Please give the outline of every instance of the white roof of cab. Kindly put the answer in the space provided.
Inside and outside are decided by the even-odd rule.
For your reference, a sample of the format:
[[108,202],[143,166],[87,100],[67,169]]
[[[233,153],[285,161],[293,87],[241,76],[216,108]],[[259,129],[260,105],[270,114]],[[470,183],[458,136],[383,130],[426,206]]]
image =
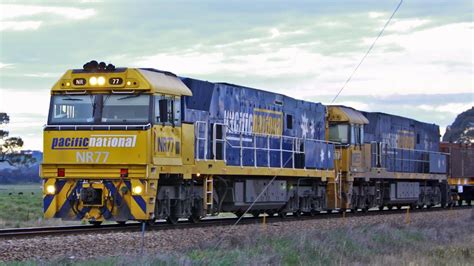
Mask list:
[[176,76],[175,76],[161,72],[142,69],[137,69],[150,84],[152,90],[162,93],[166,94],[177,95],[192,96],[192,91]]

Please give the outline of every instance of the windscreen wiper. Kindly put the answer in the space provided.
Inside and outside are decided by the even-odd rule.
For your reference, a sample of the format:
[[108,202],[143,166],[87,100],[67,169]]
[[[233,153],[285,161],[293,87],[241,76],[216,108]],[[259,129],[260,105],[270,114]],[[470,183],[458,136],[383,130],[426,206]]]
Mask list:
[[141,93],[139,93],[137,94],[127,95],[127,96],[117,99],[118,100],[123,100],[131,98],[133,98],[137,97],[141,95]]
[[64,98],[63,101],[83,101],[83,99],[73,98]]

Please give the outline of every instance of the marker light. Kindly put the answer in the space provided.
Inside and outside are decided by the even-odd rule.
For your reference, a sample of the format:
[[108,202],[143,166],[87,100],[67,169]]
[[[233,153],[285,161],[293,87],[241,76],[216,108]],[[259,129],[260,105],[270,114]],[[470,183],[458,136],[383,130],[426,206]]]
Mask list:
[[54,195],[56,191],[55,185],[48,185],[46,188],[46,193],[50,195]]
[[96,77],[94,77],[94,76],[89,79],[89,84],[93,86],[97,85],[98,81]]
[[139,195],[141,194],[143,190],[141,186],[137,185],[138,186],[133,187],[132,191],[134,195],[135,194]]
[[126,85],[129,86],[132,84],[131,81],[127,81]]
[[99,86],[103,86],[104,85],[106,81],[104,77],[103,76],[99,76],[101,77],[98,77],[97,82]]
[[120,169],[120,177],[128,177],[128,169]]
[[67,82],[66,85],[68,88],[70,86],[70,82]]
[[64,177],[65,175],[65,169],[63,168],[58,168],[57,171],[57,176],[60,177]]

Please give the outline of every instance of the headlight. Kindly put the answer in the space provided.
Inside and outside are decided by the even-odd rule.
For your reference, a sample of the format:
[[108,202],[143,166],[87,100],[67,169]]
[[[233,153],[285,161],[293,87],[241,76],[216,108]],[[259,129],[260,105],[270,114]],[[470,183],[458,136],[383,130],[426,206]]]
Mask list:
[[56,189],[55,185],[48,185],[46,188],[46,193],[50,195],[54,195],[56,191]]
[[97,82],[99,86],[103,86],[104,85],[106,81],[104,77],[100,76],[99,78],[98,76]]
[[140,194],[142,193],[143,189],[142,187],[138,185],[138,186],[133,187],[132,190],[133,194],[141,195]]
[[89,84],[93,86],[97,85],[97,81],[98,83],[96,76],[95,78],[94,76],[89,79]]

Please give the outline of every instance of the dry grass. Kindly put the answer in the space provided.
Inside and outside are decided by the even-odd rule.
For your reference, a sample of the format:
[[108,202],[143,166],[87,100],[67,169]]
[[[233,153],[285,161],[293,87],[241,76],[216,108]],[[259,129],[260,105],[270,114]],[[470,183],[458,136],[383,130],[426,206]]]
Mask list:
[[[241,237],[225,237],[223,242],[204,243],[200,246],[188,250],[165,254],[159,252],[144,254],[140,256],[125,256],[104,258],[72,263],[80,265],[225,265],[474,265],[474,214],[469,217],[461,219],[450,219],[428,220],[407,225],[401,225],[397,223],[381,223],[354,227],[348,226],[341,229],[324,231],[319,230],[299,231],[288,231],[277,234],[270,234],[260,226],[256,226],[254,230]],[[70,264],[72,260],[64,259],[53,263]]]

